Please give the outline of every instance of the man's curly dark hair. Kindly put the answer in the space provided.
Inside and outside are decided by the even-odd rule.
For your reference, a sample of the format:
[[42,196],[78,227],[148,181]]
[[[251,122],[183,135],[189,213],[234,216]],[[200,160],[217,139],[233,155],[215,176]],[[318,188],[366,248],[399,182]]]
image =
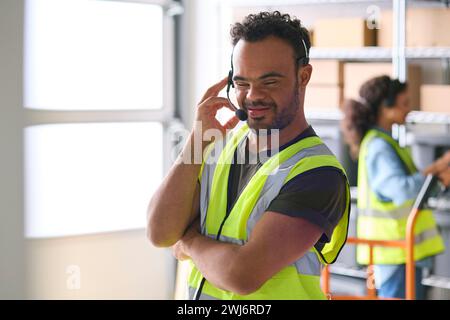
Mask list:
[[295,17],[291,17],[289,14],[283,14],[278,11],[274,11],[272,12],[261,12],[257,14],[251,14],[245,17],[241,24],[240,22],[234,24],[231,28],[230,33],[233,46],[235,46],[240,39],[251,42],[262,40],[270,36],[275,36],[286,41],[293,48],[295,56],[294,58],[298,67],[298,59],[305,57],[307,53],[305,51],[302,41],[303,38],[308,51],[308,53],[311,46],[311,44],[308,30],[302,26],[301,21]]

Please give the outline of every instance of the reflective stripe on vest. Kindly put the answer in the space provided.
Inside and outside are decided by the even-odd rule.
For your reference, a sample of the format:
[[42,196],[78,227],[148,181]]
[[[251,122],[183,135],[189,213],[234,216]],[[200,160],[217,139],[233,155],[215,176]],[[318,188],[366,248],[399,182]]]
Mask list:
[[[413,174],[417,171],[412,159],[406,150],[402,149],[394,139],[388,135],[378,130],[372,129],[367,132],[361,144],[359,157],[358,172],[358,208],[357,237],[372,240],[404,240],[406,235],[406,222],[414,203],[414,199],[409,199],[399,206],[392,202],[381,201],[378,197],[371,189],[368,181],[366,161],[369,143],[376,137],[381,138],[391,145],[404,165],[409,174]],[[444,244],[437,230],[436,223],[430,210],[421,210],[417,220],[414,232],[415,234],[415,242],[414,255],[416,261],[441,252],[444,250]],[[406,256],[404,249],[398,248],[378,247],[374,247],[374,264],[405,264]],[[369,260],[369,247],[365,245],[357,245],[357,261],[361,264],[368,264]]]
[[364,216],[370,217],[387,218],[393,219],[397,220],[407,218],[411,212],[412,204],[411,205],[405,206],[387,211],[385,211],[374,209],[368,207],[361,209],[359,215]]
[[[243,245],[248,241],[254,227],[268,207],[270,203],[279,193],[285,183],[299,174],[317,167],[330,166],[337,168],[345,174],[337,159],[318,137],[311,137],[301,140],[269,158],[261,167],[250,180],[236,201],[222,230],[220,241]],[[325,254],[312,249],[294,263],[282,270],[269,280],[256,292],[246,296],[242,296],[216,288],[206,280],[200,297],[224,299],[321,299],[325,298],[320,289],[321,260],[328,262],[334,261],[346,239],[348,222],[350,195],[347,186],[347,208],[340,222],[340,235],[335,236],[333,244]],[[245,124],[224,146],[217,163],[204,163],[200,179],[201,183],[200,206],[202,234],[215,239],[221,223],[226,212],[226,200],[229,169],[230,165],[228,161],[232,159],[235,150],[243,144],[249,131]],[[198,269],[192,263],[192,269],[189,277],[190,293],[191,299],[202,278]],[[214,214],[208,214],[209,210],[213,210]]]

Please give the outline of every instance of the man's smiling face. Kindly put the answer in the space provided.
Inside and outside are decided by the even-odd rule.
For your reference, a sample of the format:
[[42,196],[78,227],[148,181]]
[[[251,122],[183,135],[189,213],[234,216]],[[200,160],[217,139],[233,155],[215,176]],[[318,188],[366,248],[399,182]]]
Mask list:
[[239,106],[248,112],[248,126],[253,129],[282,129],[288,126],[296,116],[300,106],[299,97],[299,86],[297,76],[297,68],[292,47],[285,41],[274,36],[270,36],[262,40],[253,42],[241,40],[235,45],[233,58],[234,72],[233,79]]

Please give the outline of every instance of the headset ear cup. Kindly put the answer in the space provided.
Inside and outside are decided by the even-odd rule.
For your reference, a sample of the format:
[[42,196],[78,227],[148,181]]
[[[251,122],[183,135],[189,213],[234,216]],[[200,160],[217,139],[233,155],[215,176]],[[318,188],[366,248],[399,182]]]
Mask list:
[[393,99],[392,95],[391,95],[388,100],[389,106],[393,106],[395,103],[394,99]]
[[386,106],[390,107],[394,106],[395,102],[394,89],[395,84],[394,81],[391,80],[389,83],[388,90],[388,94],[384,102]]
[[383,100],[383,104],[388,107],[392,107],[394,105],[395,101],[393,101],[392,97],[390,94]]

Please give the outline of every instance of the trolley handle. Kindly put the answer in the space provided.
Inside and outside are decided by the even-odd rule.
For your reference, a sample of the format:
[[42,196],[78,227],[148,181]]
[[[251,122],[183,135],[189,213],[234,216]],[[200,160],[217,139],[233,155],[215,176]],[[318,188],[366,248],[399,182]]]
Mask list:
[[422,186],[419,192],[413,207],[415,209],[421,210],[424,206],[430,195],[430,194],[438,180],[436,176],[431,174],[428,174],[425,179],[425,181]]
[[420,211],[429,197],[431,192],[437,181],[437,177],[429,173],[426,177],[425,181],[421,188],[414,204],[411,212],[407,219],[406,232],[406,290],[405,294],[407,300],[414,300],[416,296],[415,291],[415,265],[414,252],[415,238],[414,234],[415,226]]

